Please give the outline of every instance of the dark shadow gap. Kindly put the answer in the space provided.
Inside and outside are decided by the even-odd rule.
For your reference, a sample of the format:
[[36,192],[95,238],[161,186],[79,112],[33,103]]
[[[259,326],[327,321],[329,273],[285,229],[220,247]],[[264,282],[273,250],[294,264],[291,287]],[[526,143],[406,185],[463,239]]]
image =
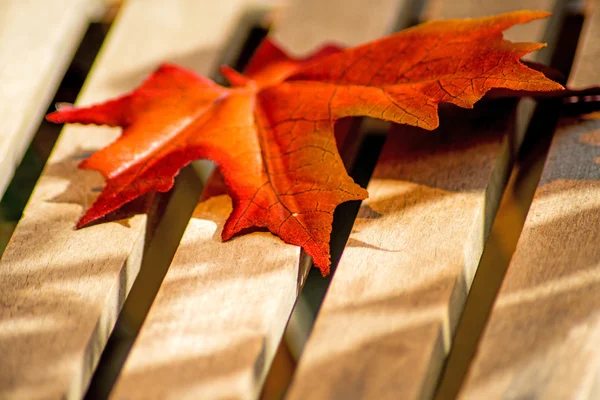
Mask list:
[[425,22],[423,18],[425,9],[430,1],[424,0],[407,0],[404,8],[397,17],[395,25],[395,30],[398,31]]
[[[170,265],[203,189],[203,184],[190,164],[182,170],[177,178],[163,213],[157,222],[156,228],[148,235],[149,241],[145,249],[140,270],[123,307],[98,363],[85,396],[87,400],[107,398],[114,386],[138,335]],[[228,65],[239,71],[243,69],[253,53],[268,32],[268,27],[262,22],[266,19],[264,10],[252,10],[241,16],[228,41],[229,45],[222,51],[211,76],[216,83],[228,86],[218,71],[219,65]]]
[[[0,257],[22,215],[24,209],[49,157],[53,147],[62,129],[62,125],[53,124],[42,120],[11,181],[5,193],[0,202]],[[54,104],[63,102],[68,103],[74,103],[90,70],[92,62],[99,50],[104,40],[109,24],[105,23],[91,23],[88,28],[59,86],[55,95],[48,108],[48,113],[55,110]]]
[[[540,101],[536,106],[530,121],[522,144],[516,156],[516,164],[503,195],[497,215],[494,221],[462,315],[458,323],[450,350],[434,398],[438,400],[456,399],[469,371],[470,365],[476,354],[479,341],[484,330],[511,259],[514,252],[543,169],[553,135],[562,110],[562,100],[556,99]],[[583,23],[582,3],[578,1],[558,1],[554,15],[548,25],[544,39],[549,42],[548,51],[540,55],[538,61],[546,63],[568,76],[574,58],[577,42]]]

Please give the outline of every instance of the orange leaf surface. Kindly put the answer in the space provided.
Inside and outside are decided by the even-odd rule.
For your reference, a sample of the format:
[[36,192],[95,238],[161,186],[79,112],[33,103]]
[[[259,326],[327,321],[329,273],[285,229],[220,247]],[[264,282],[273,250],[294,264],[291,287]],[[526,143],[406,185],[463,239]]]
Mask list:
[[80,108],[62,108],[48,116],[49,121],[103,124],[123,127],[122,137],[81,163],[80,168],[97,170],[106,177],[106,186],[96,201],[77,224],[81,227],[151,190],[166,191],[172,188],[174,177],[183,166],[196,159],[209,158],[218,164],[233,202],[233,210],[224,227],[222,236],[225,241],[245,228],[265,227],[288,243],[302,246],[325,275],[329,273],[329,240],[333,212],[339,203],[367,198],[367,193],[347,175],[337,150],[333,132],[336,120],[349,116],[367,116],[432,130],[438,126],[437,106],[442,101],[469,108],[492,88],[528,91],[557,91],[563,87],[518,61],[522,56],[543,46],[535,43],[513,43],[503,40],[502,31],[515,24],[546,17],[548,13],[521,11],[481,19],[442,21],[426,23],[365,45],[341,51],[328,47],[303,60],[292,59],[269,41],[262,44],[243,75],[225,67],[221,70],[234,87],[226,88],[175,65],[163,65],[138,88],[129,94],[102,104]]

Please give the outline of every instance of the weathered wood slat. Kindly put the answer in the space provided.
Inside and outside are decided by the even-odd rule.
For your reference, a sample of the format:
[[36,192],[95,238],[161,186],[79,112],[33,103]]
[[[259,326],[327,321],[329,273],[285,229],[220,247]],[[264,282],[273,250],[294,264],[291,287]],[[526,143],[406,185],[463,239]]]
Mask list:
[[[0,263],[0,399],[79,398],[83,395],[90,377],[127,294],[138,272],[147,234],[146,216],[140,215],[122,223],[106,223],[76,231],[74,227],[77,220],[94,199],[104,181],[96,172],[78,170],[76,166],[81,159],[112,141],[119,131],[106,128],[69,126],[63,131]],[[77,103],[86,104],[103,100],[130,90],[163,61],[175,61],[205,73],[211,70],[215,55],[223,45],[239,1],[200,2],[185,0],[128,0],[118,17]]]
[[[440,370],[450,345],[450,338],[463,307],[509,170],[509,135],[515,130],[511,117],[514,103],[458,113],[441,118],[441,129],[431,133],[402,127],[390,133],[368,188],[370,197],[364,202],[302,357],[288,399],[328,399],[333,398],[372,399],[402,399],[429,398],[433,393]],[[473,17],[530,7],[527,1],[510,2],[446,1],[428,9],[428,18]],[[520,29],[519,41],[540,39],[543,27],[532,25]],[[552,1],[534,2],[532,7],[551,9]]]
[[[556,133],[521,236],[464,387],[459,397],[466,399],[594,399],[600,397],[599,377],[600,369],[600,248],[600,119],[562,118]],[[597,61],[600,54],[600,6],[596,3],[592,13],[587,15],[569,83],[575,87],[598,85],[600,77]]]
[[[294,305],[298,290],[300,248],[285,243],[267,233],[256,233],[237,238],[227,243],[221,243],[220,234],[224,222],[231,209],[230,198],[219,196],[199,204],[186,232],[113,393],[112,398],[142,399],[155,398],[256,398]],[[391,30],[397,14],[404,2],[395,0],[380,0],[373,2],[338,0],[324,2],[320,0],[293,0],[277,22],[275,37],[285,46],[296,53],[308,50],[331,39],[350,45],[376,38]]]
[[85,32],[92,7],[99,0],[51,0],[47,1],[27,0],[0,0],[0,7],[0,200],[9,183],[42,118],[68,65]]

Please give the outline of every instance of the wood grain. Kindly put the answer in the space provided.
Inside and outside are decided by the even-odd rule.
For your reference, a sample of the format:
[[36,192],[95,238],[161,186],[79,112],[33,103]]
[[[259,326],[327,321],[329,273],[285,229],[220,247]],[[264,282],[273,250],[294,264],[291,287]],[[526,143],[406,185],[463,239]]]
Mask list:
[[[252,233],[222,244],[220,237],[222,226],[231,209],[229,197],[220,196],[199,204],[190,223],[120,378],[111,397],[116,399],[191,398],[211,399],[222,398],[248,399],[257,398],[295,302],[303,277],[299,277],[300,250],[266,233]],[[382,14],[395,13],[403,3],[395,0],[380,0],[373,2],[339,0],[324,2],[320,0],[293,0],[281,16],[275,29],[277,39],[292,50],[305,51],[297,40],[311,37],[313,31],[318,31],[320,36],[312,38],[311,46],[334,38],[347,44],[373,39],[391,30],[394,18],[388,18],[389,24],[379,19]],[[331,20],[330,10],[344,10],[344,19]]]
[[[64,130],[37,185],[21,220],[0,263],[0,399],[34,399],[81,398],[127,294],[138,272],[147,235],[146,216],[140,215],[126,221],[107,223],[75,231],[76,221],[97,195],[103,181],[98,173],[78,170],[76,166],[81,159],[115,139],[119,131],[106,128],[70,126]],[[130,90],[163,61],[175,61],[205,73],[213,69],[212,62],[226,39],[226,32],[235,12],[235,2],[223,0],[213,5],[185,0],[164,2],[160,0],[130,0],[125,5],[113,27],[87,82],[78,103],[85,104],[104,100]]]
[[43,116],[69,63],[87,28],[90,15],[97,0],[54,0],[48,1],[26,0],[0,0],[0,84],[1,88],[0,101],[0,200],[9,183]]
[[[600,257],[600,146],[600,119],[562,118],[556,133],[521,236],[464,387],[459,397],[465,399],[594,399],[600,397],[599,375],[600,371]],[[600,55],[600,8],[596,2],[596,8],[587,15],[574,66],[569,82],[576,87],[596,85],[600,82],[600,70],[592,64]]]
[[[410,399],[431,397],[450,344],[450,339],[464,305],[509,169],[509,135],[514,131],[513,103],[478,106],[475,110],[452,110],[441,118],[441,129],[430,133],[410,128],[398,128],[390,133],[369,185],[369,198],[363,202],[352,232],[302,357],[288,399]],[[451,18],[486,15],[523,7],[525,2],[464,2],[445,2],[428,10],[428,18]],[[519,40],[535,40],[540,31],[534,24],[530,31],[522,31]]]

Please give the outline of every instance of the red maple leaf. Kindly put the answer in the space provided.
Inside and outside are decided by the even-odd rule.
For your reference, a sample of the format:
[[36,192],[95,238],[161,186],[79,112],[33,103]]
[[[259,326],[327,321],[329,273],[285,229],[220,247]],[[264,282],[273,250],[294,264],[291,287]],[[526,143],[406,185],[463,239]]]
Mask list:
[[522,56],[544,46],[536,43],[512,43],[502,39],[502,31],[514,25],[545,17],[549,13],[521,11],[480,19],[429,22],[362,46],[340,51],[328,46],[305,60],[291,59],[270,41],[263,42],[243,75],[225,67],[222,71],[234,87],[226,88],[192,72],[173,65],[163,65],[139,87],[129,94],[102,104],[80,108],[65,107],[47,116],[49,121],[119,126],[123,128],[122,136],[81,163],[80,168],[97,170],[106,177],[106,186],[96,201],[77,224],[80,228],[150,190],[167,191],[172,187],[175,176],[183,166],[196,159],[209,158],[219,166],[233,202],[233,210],[224,227],[222,236],[225,241],[245,228],[265,227],[288,243],[302,246],[325,276],[329,271],[329,241],[333,211],[340,203],[367,198],[367,192],[354,183],[345,170],[337,150],[333,133],[336,120],[349,116],[367,116],[431,130],[438,126],[437,106],[442,101],[469,108],[493,87],[527,91],[557,91],[563,87],[518,61]]

